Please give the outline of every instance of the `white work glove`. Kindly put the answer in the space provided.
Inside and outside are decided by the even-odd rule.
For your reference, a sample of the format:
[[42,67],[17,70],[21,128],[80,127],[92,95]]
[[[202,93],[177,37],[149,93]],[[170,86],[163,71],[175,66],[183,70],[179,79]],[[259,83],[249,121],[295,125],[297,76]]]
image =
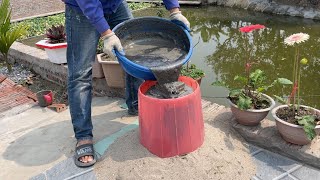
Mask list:
[[116,60],[115,54],[113,52],[114,49],[118,50],[120,53],[124,55],[124,53],[123,48],[119,39],[115,34],[116,33],[112,32],[100,38],[104,41],[104,45],[103,52],[108,55],[114,60]]
[[169,17],[171,21],[172,20],[177,20],[185,24],[188,28],[189,30],[190,28],[190,24],[186,17],[182,15],[181,11],[179,11],[171,13]]

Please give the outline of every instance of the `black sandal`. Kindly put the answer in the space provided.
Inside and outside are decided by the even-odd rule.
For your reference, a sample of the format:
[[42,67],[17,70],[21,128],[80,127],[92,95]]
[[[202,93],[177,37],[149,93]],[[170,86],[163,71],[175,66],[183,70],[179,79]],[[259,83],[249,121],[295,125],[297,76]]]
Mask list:
[[[84,144],[77,147],[76,147],[74,159],[75,165],[79,167],[89,167],[95,164],[96,162],[96,158],[93,147],[93,144]],[[84,156],[92,156],[93,158],[93,160],[89,162],[85,163],[80,161],[79,158],[83,157]]]

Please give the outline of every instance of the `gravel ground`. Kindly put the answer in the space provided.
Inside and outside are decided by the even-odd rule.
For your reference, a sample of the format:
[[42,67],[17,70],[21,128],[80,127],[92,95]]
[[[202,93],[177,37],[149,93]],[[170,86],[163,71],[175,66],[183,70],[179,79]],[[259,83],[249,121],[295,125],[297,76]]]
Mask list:
[[23,84],[31,77],[35,75],[29,70],[22,65],[16,64],[13,66],[13,70],[10,74],[8,71],[5,65],[0,63],[0,74],[2,74],[6,76],[13,81],[18,84]]
[[52,90],[54,95],[54,103],[61,103],[68,104],[67,98],[66,87],[63,87],[51,82],[41,78],[40,76],[34,73],[27,68],[22,65],[18,64],[13,65],[13,70],[10,74],[7,69],[4,65],[0,63],[0,74],[2,74],[6,76],[17,84],[23,85],[25,87],[31,90],[32,92],[37,93],[38,91],[45,90]]

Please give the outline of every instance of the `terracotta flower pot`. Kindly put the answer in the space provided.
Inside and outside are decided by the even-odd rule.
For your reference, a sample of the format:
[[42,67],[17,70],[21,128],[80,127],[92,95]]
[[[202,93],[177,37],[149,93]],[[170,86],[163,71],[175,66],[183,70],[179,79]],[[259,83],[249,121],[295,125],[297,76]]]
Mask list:
[[231,107],[231,110],[236,119],[236,121],[240,124],[248,126],[255,126],[259,124],[268,114],[271,109],[275,106],[275,101],[269,96],[265,94],[262,94],[271,104],[269,108],[256,110],[255,109],[241,110],[234,104],[228,98],[228,101]]
[[[276,125],[279,132],[284,140],[293,144],[301,145],[305,145],[310,143],[311,141],[308,139],[302,126],[289,123],[279,118],[278,118],[276,114],[279,109],[284,108],[289,106],[286,105],[280,105],[272,110],[272,115],[275,119],[276,121]],[[315,109],[307,106],[301,105],[301,107],[303,107],[311,109],[319,113],[320,115],[320,110]],[[319,125],[315,127],[316,133],[318,136],[320,133],[320,125]]]

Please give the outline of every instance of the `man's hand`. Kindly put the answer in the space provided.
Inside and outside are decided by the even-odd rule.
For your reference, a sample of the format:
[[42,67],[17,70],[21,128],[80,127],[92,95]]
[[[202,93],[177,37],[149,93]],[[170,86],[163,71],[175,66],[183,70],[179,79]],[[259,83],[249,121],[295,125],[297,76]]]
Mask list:
[[112,51],[114,49],[118,50],[120,53],[124,54],[123,48],[119,39],[115,34],[115,33],[110,30],[107,30],[110,32],[106,32],[101,35],[104,35],[100,38],[104,41],[104,45],[103,52],[106,53],[110,57],[115,60],[116,60],[116,58]]
[[183,23],[190,29],[190,24],[186,17],[182,15],[181,11],[179,9],[175,8],[171,10],[170,9],[170,14],[169,18],[172,20],[177,20]]

